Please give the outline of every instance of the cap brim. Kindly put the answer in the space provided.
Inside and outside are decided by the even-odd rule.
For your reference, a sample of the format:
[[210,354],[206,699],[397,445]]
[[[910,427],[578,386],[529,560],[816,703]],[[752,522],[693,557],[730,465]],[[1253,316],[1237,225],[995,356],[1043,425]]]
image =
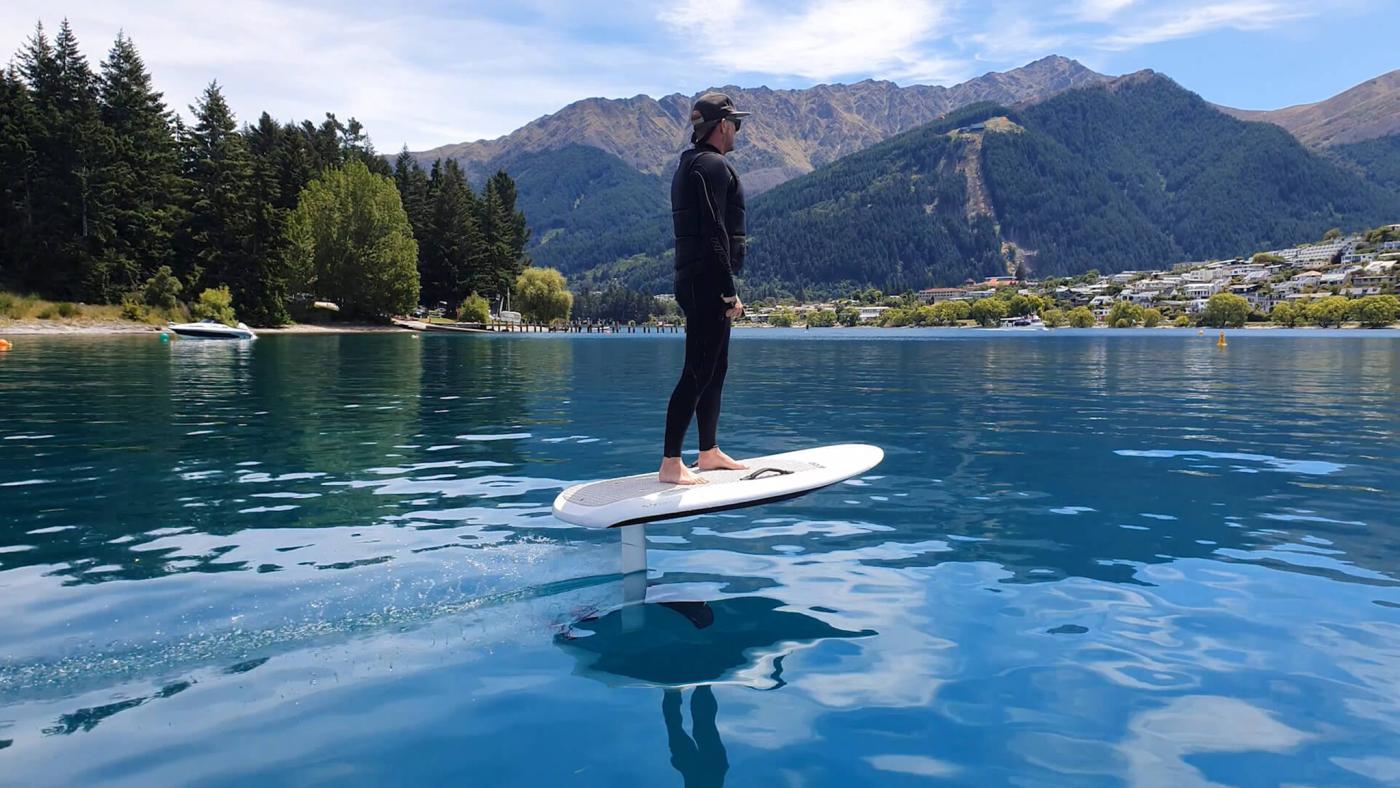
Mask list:
[[726,117],[735,117],[742,118],[751,116],[754,113],[750,112],[730,111],[732,112],[727,113]]

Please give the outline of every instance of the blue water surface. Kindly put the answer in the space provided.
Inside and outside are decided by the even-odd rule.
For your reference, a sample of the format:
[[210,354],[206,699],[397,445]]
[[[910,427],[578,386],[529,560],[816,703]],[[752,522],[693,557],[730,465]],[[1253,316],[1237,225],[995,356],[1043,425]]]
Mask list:
[[736,332],[720,444],[737,457],[850,441],[882,445],[887,459],[867,475],[790,502],[649,526],[648,602],[625,607],[617,533],[572,527],[550,516],[552,498],[573,482],[648,471],[658,463],[663,411],[683,354],[680,336],[271,335],[247,345],[133,338],[25,338],[0,359],[0,785],[295,785],[688,786],[1373,784],[1400,784],[1400,338],[1388,332],[1230,332],[1228,347],[1189,331],[1035,332],[833,330]]

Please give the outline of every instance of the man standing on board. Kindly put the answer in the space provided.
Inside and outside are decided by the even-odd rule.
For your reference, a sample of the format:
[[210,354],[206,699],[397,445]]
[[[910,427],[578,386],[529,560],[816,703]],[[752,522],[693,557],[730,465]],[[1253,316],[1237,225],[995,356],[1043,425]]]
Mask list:
[[736,111],[729,96],[711,91],[696,99],[691,115],[693,148],[683,152],[673,180],[671,194],[675,240],[675,295],[686,317],[685,366],[668,403],[659,480],[666,483],[699,484],[707,481],[687,468],[681,459],[681,448],[693,414],[699,427],[699,470],[743,469],[747,466],[730,458],[718,448],[716,435],[723,387],[727,369],[731,321],[743,313],[733,276],[742,269],[745,252],[745,211],[743,191],[736,171],[723,157],[732,150],[742,119],[752,113]]

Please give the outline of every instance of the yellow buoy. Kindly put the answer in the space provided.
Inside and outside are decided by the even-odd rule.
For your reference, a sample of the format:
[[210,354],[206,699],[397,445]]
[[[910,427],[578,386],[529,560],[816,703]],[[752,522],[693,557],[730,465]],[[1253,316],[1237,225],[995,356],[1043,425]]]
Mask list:
[[12,344],[9,340],[0,339],[0,352],[7,351],[12,348]]
[[1224,330],[1222,330],[1219,335],[1217,343],[1217,347],[1226,347],[1227,343]]

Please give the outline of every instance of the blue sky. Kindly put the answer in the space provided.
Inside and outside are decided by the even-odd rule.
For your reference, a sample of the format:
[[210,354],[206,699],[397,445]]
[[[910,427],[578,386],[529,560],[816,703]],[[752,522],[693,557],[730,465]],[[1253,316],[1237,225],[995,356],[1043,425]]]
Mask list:
[[501,135],[579,98],[692,93],[714,85],[796,87],[873,78],[908,84],[954,84],[986,72],[1010,69],[1048,54],[1063,54],[1103,73],[1120,74],[1151,67],[1218,104],[1268,109],[1322,99],[1400,66],[1393,41],[1400,14],[1398,0],[840,0],[676,0],[664,3],[612,0],[606,4],[523,0],[511,4],[412,0],[391,4],[358,0],[227,0],[217,3],[8,0],[0,9],[7,53],[15,53],[40,19],[51,32],[66,15],[95,67],[121,28],[134,39],[171,107],[184,111],[211,79],[218,79],[240,119],[251,121],[264,109],[280,119],[320,118],[326,110],[361,119],[380,150],[416,149]]

